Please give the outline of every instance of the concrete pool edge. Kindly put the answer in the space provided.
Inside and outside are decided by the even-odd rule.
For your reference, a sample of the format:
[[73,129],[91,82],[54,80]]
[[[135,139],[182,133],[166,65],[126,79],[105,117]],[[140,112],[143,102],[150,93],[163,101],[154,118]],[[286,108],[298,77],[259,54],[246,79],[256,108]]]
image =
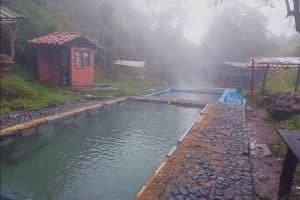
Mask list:
[[201,108],[205,107],[205,104],[190,101],[174,100],[169,100],[157,99],[149,97],[137,96],[132,96],[128,97],[128,100],[133,101],[138,101],[154,103],[163,104],[171,104],[181,106],[192,107],[196,107]]
[[164,101],[146,98],[138,96],[132,96],[128,97],[123,97],[117,98],[110,100],[103,100],[96,103],[92,105],[80,107],[67,111],[52,115],[49,115],[44,117],[23,122],[22,123],[10,126],[0,129],[0,142],[4,141],[14,136],[23,136],[30,135],[35,132],[38,127],[44,125],[50,124],[54,124],[62,120],[72,118],[76,118],[84,113],[88,115],[93,115],[96,110],[108,107],[128,101],[135,101],[155,103],[164,104],[171,104],[180,106],[195,107],[202,108],[206,105],[191,102],[171,101]]
[[6,137],[13,136],[21,136],[26,133],[26,131],[33,129],[31,128],[36,128],[41,125],[55,123],[59,120],[62,120],[67,118],[72,117],[76,118],[79,115],[85,112],[88,114],[98,109],[100,109],[118,104],[124,102],[129,98],[127,97],[120,97],[122,98],[118,98],[111,100],[99,101],[99,102],[93,105],[76,108],[69,111],[64,112],[52,115],[51,115],[37,119],[26,121],[22,123],[4,128],[0,130],[0,137],[1,141],[7,139]]
[[221,94],[226,90],[231,89],[229,88],[204,88],[206,87],[195,89],[187,89],[176,87],[171,87],[169,88],[165,88],[159,89],[155,91],[146,94],[143,96],[157,96],[161,95],[165,93],[172,92],[183,92],[200,93],[206,93],[217,94]]
[[205,119],[205,113],[206,115],[209,111],[210,104],[206,104],[202,111],[201,112],[195,119],[190,126],[178,140],[176,145],[173,146],[170,150],[166,157],[161,163],[155,170],[146,180],[142,187],[139,190],[134,198],[136,200],[141,200],[146,199],[143,197],[147,197],[147,199],[159,199],[157,198],[161,195],[160,194],[147,194],[146,191],[155,180],[154,179],[158,177],[160,172],[161,172],[168,163],[173,163],[177,161],[171,161],[172,158],[173,160],[174,155],[178,150],[180,148],[184,148],[184,141],[188,135],[192,132],[195,126],[203,123]]

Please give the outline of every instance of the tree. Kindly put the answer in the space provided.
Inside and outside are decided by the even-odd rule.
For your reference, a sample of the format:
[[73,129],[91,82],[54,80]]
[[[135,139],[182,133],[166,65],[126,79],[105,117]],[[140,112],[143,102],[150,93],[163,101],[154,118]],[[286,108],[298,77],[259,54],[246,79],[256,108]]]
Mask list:
[[293,16],[295,20],[295,24],[296,30],[299,34],[300,32],[300,13],[299,0],[293,0],[293,8],[294,6],[293,10],[291,10],[290,3],[290,1],[289,0],[285,0],[286,5],[287,9],[287,17],[289,16]]
[[[287,17],[291,16],[294,17],[296,31],[299,33],[300,33],[300,0],[285,0],[285,2],[287,10]],[[221,4],[225,1],[231,1],[229,0],[210,0],[210,4],[215,7]],[[273,0],[260,0],[263,2],[268,5],[273,5],[271,4]],[[293,2],[293,9],[291,9],[291,2]]]

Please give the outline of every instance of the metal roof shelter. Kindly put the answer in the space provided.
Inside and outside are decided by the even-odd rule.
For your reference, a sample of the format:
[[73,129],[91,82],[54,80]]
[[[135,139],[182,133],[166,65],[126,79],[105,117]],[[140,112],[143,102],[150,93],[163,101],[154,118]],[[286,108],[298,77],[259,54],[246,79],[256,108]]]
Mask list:
[[129,67],[131,67],[144,68],[145,66],[145,61],[134,61],[122,60],[118,60],[113,64],[117,65]]
[[224,65],[232,67],[243,68],[245,68],[247,64],[246,62],[224,62]]
[[294,90],[297,91],[298,87],[300,72],[300,57],[252,57],[254,58],[250,58],[247,64],[246,68],[251,69],[251,81],[250,88],[252,97],[253,95],[254,69],[265,69],[263,83],[262,91],[265,92],[265,86],[267,75],[267,73],[269,69],[278,70],[284,70],[297,69],[297,74],[295,86]]
[[22,14],[14,10],[8,8],[4,6],[0,5],[0,22],[3,23],[15,23],[19,21],[23,21],[25,18],[26,17]]
[[7,71],[8,69],[8,65],[13,63],[13,61],[15,54],[15,49],[14,45],[18,28],[19,23],[25,19],[24,15],[14,10],[8,8],[4,6],[0,5],[0,24],[1,26],[5,25],[9,28],[8,38],[1,37],[1,45],[2,43],[0,50],[1,50],[0,55],[0,71]]

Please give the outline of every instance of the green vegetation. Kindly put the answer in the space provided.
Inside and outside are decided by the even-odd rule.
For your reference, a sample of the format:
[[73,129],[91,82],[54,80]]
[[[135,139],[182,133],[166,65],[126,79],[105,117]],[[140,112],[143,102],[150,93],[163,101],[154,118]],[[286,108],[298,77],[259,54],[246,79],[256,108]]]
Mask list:
[[113,89],[107,90],[97,91],[96,94],[98,96],[118,96],[135,95],[140,94],[149,90],[152,89],[164,87],[165,85],[166,84],[161,81],[155,80],[144,80],[146,81],[139,80],[135,80],[123,77],[123,78],[114,79],[110,79],[103,76],[96,76],[96,81],[102,84],[108,84]]
[[276,121],[278,120],[273,119],[267,111],[265,111],[264,115],[264,119],[266,122],[273,123],[277,128],[291,130],[300,130],[300,115],[293,116],[291,119]]
[[0,106],[1,114],[3,114],[11,111],[29,109],[36,109],[55,105],[65,103],[70,103],[78,101],[82,99],[82,97],[79,93],[72,92],[66,89],[60,88],[49,87],[42,84],[38,81],[34,79],[32,75],[21,70],[16,66],[14,66],[14,71],[10,74],[6,76],[1,78],[0,82],[1,82],[0,94],[1,98]]
[[287,150],[287,146],[286,145],[282,140],[278,139],[276,140],[275,140],[271,143],[270,148],[273,154],[282,158],[285,156]]
[[[12,67],[13,71],[8,75],[1,77],[1,84],[0,93],[1,101],[0,109],[2,114],[8,113],[12,111],[28,109],[36,109],[64,103],[70,103],[82,100],[83,96],[79,93],[73,92],[65,88],[51,87],[45,85],[36,80],[30,71],[34,71],[34,60],[35,58],[34,51],[26,45],[28,40],[38,36],[47,34],[56,31],[69,31],[78,30],[89,34],[92,30],[90,25],[77,20],[82,18],[76,18],[77,14],[72,12],[77,12],[73,4],[69,5],[69,1],[61,2],[61,8],[55,4],[59,2],[51,1],[47,2],[30,0],[11,0],[3,2],[10,8],[17,10],[26,16],[26,20],[20,25],[16,41],[16,59],[17,64]],[[109,84],[113,89],[109,90],[97,91],[95,95],[102,96],[114,96],[135,95],[144,92],[149,89],[164,86],[160,81],[141,81],[126,79],[110,79],[102,77],[95,79],[99,82]],[[64,13],[60,9],[65,9],[68,14]],[[76,7],[80,2],[76,1]],[[82,30],[85,25],[86,29]],[[73,16],[71,20],[69,16]]]
[[[66,88],[56,87],[49,87],[36,80],[30,72],[26,71],[17,65],[13,65],[13,72],[1,78],[0,96],[1,98],[0,106],[1,114],[4,114],[13,111],[29,109],[35,109],[57,105],[65,103],[70,103],[77,102],[83,99],[83,97],[80,93],[71,91]],[[100,96],[117,96],[136,95],[145,92],[150,89],[162,87],[165,85],[163,82],[155,80],[149,80],[145,81],[133,80],[125,78],[115,79],[110,79],[103,76],[98,76],[95,81],[97,82],[110,85],[112,89],[106,90],[99,90],[95,92],[95,95]]]
[[278,70],[276,71],[270,71],[268,74],[266,85],[266,93],[271,94],[276,94],[282,92],[293,92],[294,90],[295,83],[297,71],[295,70]]

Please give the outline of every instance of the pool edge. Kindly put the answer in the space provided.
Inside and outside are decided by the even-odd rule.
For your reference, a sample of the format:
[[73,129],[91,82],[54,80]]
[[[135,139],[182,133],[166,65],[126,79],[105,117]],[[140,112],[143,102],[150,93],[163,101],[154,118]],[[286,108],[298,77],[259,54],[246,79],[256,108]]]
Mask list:
[[[178,140],[176,145],[173,146],[168,153],[165,158],[160,164],[154,171],[146,180],[136,194],[134,198],[134,200],[144,200],[143,196],[145,196],[144,194],[148,187],[150,187],[150,185],[158,175],[160,171],[164,168],[167,163],[173,157],[177,150],[179,146],[184,145],[183,142],[183,141],[189,134],[192,130],[195,125],[203,122],[205,118],[205,115],[208,111],[208,107],[211,105],[207,103],[200,113],[192,123],[190,126]],[[172,154],[169,156],[167,155],[171,153],[169,152],[172,151]],[[156,198],[148,198],[151,199],[158,199]],[[182,141],[178,141],[180,140],[181,137],[182,139]],[[174,149],[172,148],[177,147]]]
[[99,101],[99,103],[94,104],[94,105],[81,107],[77,108],[64,112],[52,115],[49,115],[41,118],[28,121],[15,125],[4,128],[0,130],[0,139],[1,141],[7,139],[7,137],[14,136],[22,136],[26,131],[27,130],[38,127],[38,126],[46,124],[52,124],[57,122],[60,120],[71,117],[75,117],[80,114],[85,112],[88,114],[96,109],[100,109],[105,107],[109,107],[126,101],[129,97],[123,97],[119,98],[116,98],[112,100]]

